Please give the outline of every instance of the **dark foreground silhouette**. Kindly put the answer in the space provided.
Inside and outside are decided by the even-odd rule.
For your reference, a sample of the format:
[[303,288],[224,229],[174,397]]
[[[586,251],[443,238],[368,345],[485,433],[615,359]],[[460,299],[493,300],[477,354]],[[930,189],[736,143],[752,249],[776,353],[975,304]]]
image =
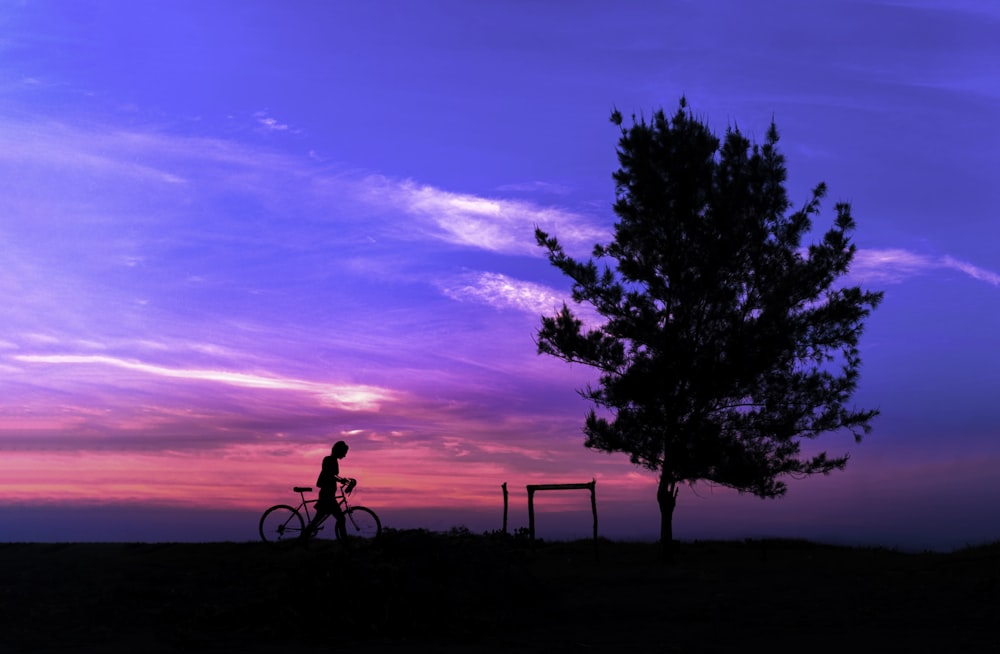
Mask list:
[[657,545],[600,541],[597,560],[591,540],[569,543],[537,543],[533,551],[523,539],[501,536],[476,536],[458,528],[448,534],[386,530],[381,538],[357,548],[314,551],[306,547],[277,551],[263,543],[167,544],[0,544],[0,651],[74,651],[379,652],[427,651],[516,652],[626,651],[633,652],[733,652],[795,647],[815,652],[874,651],[989,651],[996,640],[995,621],[1000,612],[1000,544],[945,554],[906,554],[888,550],[841,548],[794,541],[680,543],[675,565],[660,565]]

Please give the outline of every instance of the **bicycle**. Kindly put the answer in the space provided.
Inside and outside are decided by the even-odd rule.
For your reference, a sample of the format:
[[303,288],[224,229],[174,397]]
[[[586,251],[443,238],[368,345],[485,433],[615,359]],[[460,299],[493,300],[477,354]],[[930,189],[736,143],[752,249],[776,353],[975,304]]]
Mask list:
[[313,487],[294,487],[292,491],[300,494],[301,502],[297,507],[281,504],[270,507],[262,515],[259,525],[259,531],[262,541],[271,544],[297,542],[302,536],[307,541],[313,539],[334,538],[344,541],[356,538],[368,540],[376,538],[381,534],[381,522],[374,511],[366,507],[348,505],[348,497],[356,485],[356,480],[352,479],[347,482],[339,484],[335,498],[345,516],[340,530],[336,526],[330,531],[324,532],[324,524],[332,514],[328,512],[314,524],[307,535],[305,531],[311,521],[310,504],[315,509],[316,499],[305,499],[305,493],[312,492]]

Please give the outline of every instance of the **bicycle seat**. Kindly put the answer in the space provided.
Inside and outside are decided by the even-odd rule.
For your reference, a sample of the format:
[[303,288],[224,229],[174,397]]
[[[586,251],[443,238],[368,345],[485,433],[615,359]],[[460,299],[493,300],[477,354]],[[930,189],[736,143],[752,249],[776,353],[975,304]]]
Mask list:
[[306,492],[311,492],[313,489],[310,487],[293,487],[293,492],[303,493]]

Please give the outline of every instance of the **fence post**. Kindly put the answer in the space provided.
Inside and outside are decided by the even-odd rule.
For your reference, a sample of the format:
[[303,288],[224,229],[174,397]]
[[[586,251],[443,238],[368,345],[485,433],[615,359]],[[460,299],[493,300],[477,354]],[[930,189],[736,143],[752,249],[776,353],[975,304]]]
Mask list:
[[533,499],[535,488],[529,485],[527,488],[528,496],[529,527],[529,532],[531,547],[534,548],[535,534],[535,525],[534,514]]
[[505,481],[502,485],[503,497],[504,504],[503,515],[503,533],[506,534],[508,533],[508,493],[507,484]]
[[589,486],[591,497],[591,501],[593,516],[593,540],[594,544],[595,560],[599,560],[598,545],[598,518],[596,502],[596,479],[592,479]]

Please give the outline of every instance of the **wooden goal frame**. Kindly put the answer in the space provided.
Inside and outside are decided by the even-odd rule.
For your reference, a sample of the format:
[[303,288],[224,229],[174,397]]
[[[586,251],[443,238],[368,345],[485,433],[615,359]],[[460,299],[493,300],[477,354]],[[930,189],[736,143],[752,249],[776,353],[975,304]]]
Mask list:
[[591,504],[593,519],[593,536],[595,547],[596,548],[598,540],[598,518],[596,502],[596,479],[590,482],[582,483],[548,484],[539,484],[527,485],[528,498],[529,532],[531,542],[534,543],[535,537],[534,492],[539,491],[564,490],[589,490],[590,494]]

